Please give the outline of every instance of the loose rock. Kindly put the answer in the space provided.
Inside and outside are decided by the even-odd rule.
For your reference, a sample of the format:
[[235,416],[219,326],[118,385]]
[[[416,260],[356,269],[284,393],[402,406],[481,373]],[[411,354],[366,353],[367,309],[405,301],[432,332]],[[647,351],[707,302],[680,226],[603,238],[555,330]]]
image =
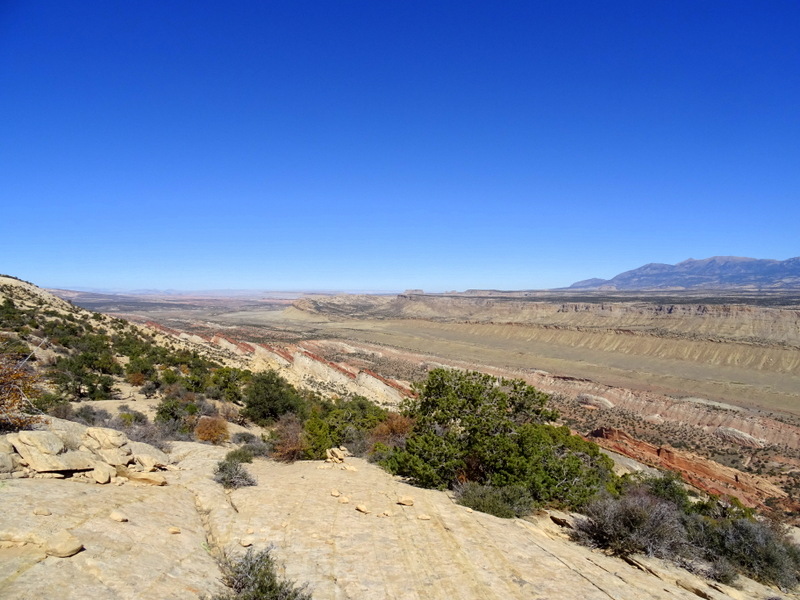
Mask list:
[[63,530],[47,541],[45,548],[46,555],[62,558],[70,557],[80,552],[83,548],[82,542],[68,531]]

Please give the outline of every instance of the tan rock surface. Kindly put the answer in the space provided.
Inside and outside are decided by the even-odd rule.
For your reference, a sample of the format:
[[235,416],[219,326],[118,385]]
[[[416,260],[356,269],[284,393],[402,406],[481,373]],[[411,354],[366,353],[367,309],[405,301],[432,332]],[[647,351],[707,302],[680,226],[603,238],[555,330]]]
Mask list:
[[[23,479],[2,481],[3,510],[0,514],[0,596],[4,599],[122,600],[195,599],[218,591],[219,570],[209,551],[225,550],[236,555],[251,546],[258,551],[271,545],[288,578],[308,583],[316,600],[389,598],[416,599],[537,599],[578,598],[588,600],[696,600],[698,590],[715,599],[768,598],[774,592],[745,580],[741,591],[723,586],[711,587],[708,582],[661,561],[639,558],[633,565],[566,541],[562,530],[545,515],[529,520],[504,520],[456,506],[446,493],[411,487],[361,459],[350,459],[358,470],[318,469],[320,462],[303,462],[289,465],[258,459],[246,467],[261,484],[228,493],[211,479],[215,463],[224,457],[226,449],[186,442],[174,444],[171,456],[180,470],[163,472],[168,486],[102,486],[74,481]],[[44,558],[47,541],[66,529],[86,548],[70,558]],[[45,519],[31,516],[32,499],[47,503],[53,514]],[[340,504],[330,491],[337,490],[351,498],[351,504]],[[109,519],[111,512],[125,513],[128,523]],[[413,495],[414,505],[398,505],[398,499]],[[369,515],[353,509],[362,505],[370,509]]]

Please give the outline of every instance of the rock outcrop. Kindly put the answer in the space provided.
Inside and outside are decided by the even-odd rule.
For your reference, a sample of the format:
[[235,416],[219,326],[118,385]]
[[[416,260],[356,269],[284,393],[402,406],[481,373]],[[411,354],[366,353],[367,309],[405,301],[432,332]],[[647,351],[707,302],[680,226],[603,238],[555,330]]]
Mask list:
[[[352,598],[476,599],[580,598],[586,600],[629,600],[764,599],[775,595],[774,591],[744,578],[737,589],[705,580],[662,561],[638,556],[629,563],[572,543],[547,513],[527,519],[504,520],[456,505],[445,492],[413,488],[364,460],[346,457],[346,465],[312,461],[285,464],[259,459],[246,467],[260,484],[227,492],[211,479],[215,464],[224,457],[227,449],[191,442],[174,442],[170,456],[172,469],[163,472],[167,486],[95,485],[74,477],[61,480],[28,478],[3,480],[0,520],[0,598],[11,600],[58,598],[62,600],[194,600],[221,592],[221,574],[214,556],[224,552],[236,557],[249,547],[258,551],[270,546],[284,576],[307,585],[316,600]],[[568,523],[571,516],[556,514],[557,520]]]
[[165,480],[156,471],[167,467],[171,461],[164,452],[148,444],[128,440],[124,433],[113,429],[96,427],[86,427],[76,423],[48,417],[38,430],[22,431],[0,436],[0,479],[21,478],[75,478],[99,484],[106,484],[119,477],[155,485],[165,485]]
[[613,428],[600,428],[592,432],[591,439],[602,447],[649,465],[679,473],[693,486],[706,492],[724,497],[731,496],[738,498],[746,506],[766,508],[764,502],[769,498],[783,499],[788,496],[785,491],[759,476],[745,473],[691,453],[658,446],[633,438],[624,432]]

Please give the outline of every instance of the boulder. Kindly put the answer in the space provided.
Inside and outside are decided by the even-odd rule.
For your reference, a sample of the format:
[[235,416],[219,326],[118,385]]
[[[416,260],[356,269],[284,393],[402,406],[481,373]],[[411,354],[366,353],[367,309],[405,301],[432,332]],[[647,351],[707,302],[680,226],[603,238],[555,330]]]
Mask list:
[[64,446],[59,437],[49,432],[43,431],[22,431],[17,434],[11,434],[7,436],[24,463],[32,470],[40,473],[44,472],[63,471],[86,470],[92,469],[96,459],[92,454],[80,451],[69,451],[58,455],[55,450],[63,451]]
[[95,450],[95,454],[101,458],[105,462],[114,466],[121,465],[125,466],[133,462],[133,456],[130,448],[126,446],[116,448],[108,449],[103,448]]
[[17,435],[18,441],[35,449],[38,453],[48,455],[56,455],[64,452],[64,444],[60,437],[49,431],[20,431]]
[[105,463],[96,463],[91,475],[95,481],[100,484],[108,484],[115,475],[116,477],[116,468]]
[[12,453],[4,452],[0,451],[0,473],[11,473],[14,469],[15,466]]
[[14,453],[14,448],[8,439],[6,435],[0,435],[0,453]]
[[97,427],[88,427],[84,433],[83,443],[88,447],[92,448],[95,444],[99,444],[98,448],[105,449],[112,449],[119,448],[128,443],[128,437],[123,433],[114,429]]
[[164,469],[172,462],[168,455],[152,445],[141,442],[130,441],[127,445],[131,450],[135,460],[138,464],[147,469],[154,468]]
[[122,466],[117,466],[116,469],[117,476],[126,478],[131,481],[134,481],[151,485],[160,486],[166,485],[166,480],[163,475],[158,473],[142,472],[133,471]]
[[82,542],[67,530],[63,530],[48,540],[45,545],[45,553],[50,556],[62,558],[73,556],[82,550],[83,546]]
[[326,450],[326,459],[328,462],[339,463],[343,462],[344,458],[344,453],[337,448],[331,448]]

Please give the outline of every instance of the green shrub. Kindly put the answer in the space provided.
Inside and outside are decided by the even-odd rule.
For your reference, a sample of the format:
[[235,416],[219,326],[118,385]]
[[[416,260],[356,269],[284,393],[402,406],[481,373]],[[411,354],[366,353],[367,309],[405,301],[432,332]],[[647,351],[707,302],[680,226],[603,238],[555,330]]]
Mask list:
[[218,463],[214,473],[214,480],[222,485],[225,489],[234,489],[249,486],[255,486],[257,481],[250,475],[240,462],[236,462],[224,460]]
[[526,516],[532,512],[534,505],[534,501],[530,493],[525,486],[515,485],[500,487],[487,486],[471,482],[466,482],[455,487],[456,500],[458,504],[502,518],[509,518]]
[[535,502],[579,508],[604,487],[616,485],[612,461],[600,452],[598,446],[571,434],[566,427],[553,427],[542,422],[555,417],[555,413],[546,408],[547,396],[519,380],[508,381],[479,373],[434,369],[424,384],[417,386],[418,397],[405,403],[404,416],[415,423],[403,446],[398,446],[379,463],[392,473],[407,477],[418,486],[440,488],[453,487],[457,482],[469,481],[496,487],[525,486]]
[[232,450],[227,453],[225,457],[225,461],[231,462],[246,463],[252,463],[254,457],[253,453],[245,448],[243,447]]
[[244,399],[245,407],[242,411],[241,415],[259,425],[269,425],[276,421],[280,416],[290,413],[304,415],[307,410],[306,404],[294,388],[282,377],[272,370],[253,375],[246,389]]
[[305,454],[304,458],[313,459],[323,459],[326,455],[326,450],[332,447],[333,443],[328,423],[318,416],[313,416],[305,422],[304,426],[303,437],[305,441]]
[[306,585],[298,586],[293,582],[282,579],[277,572],[277,566],[268,549],[257,552],[250,547],[245,554],[235,559],[225,555],[219,562],[223,576],[222,581],[231,591],[214,596],[212,600],[311,600],[312,596],[306,589]]

